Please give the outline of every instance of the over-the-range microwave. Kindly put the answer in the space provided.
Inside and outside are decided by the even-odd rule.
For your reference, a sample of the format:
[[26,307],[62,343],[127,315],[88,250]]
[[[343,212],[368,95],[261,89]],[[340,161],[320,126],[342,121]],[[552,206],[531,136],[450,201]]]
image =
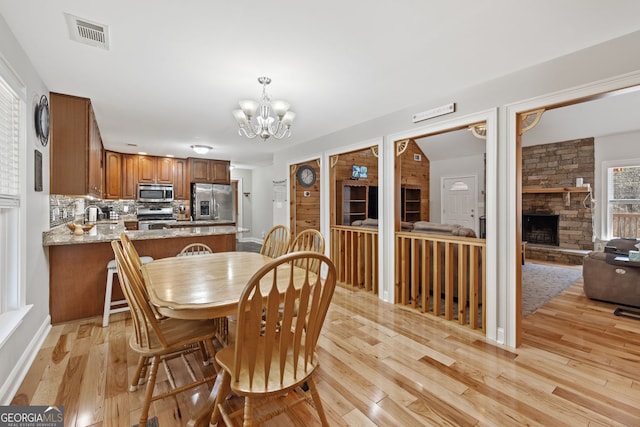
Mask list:
[[172,184],[152,184],[138,183],[137,200],[138,202],[149,203],[157,203],[172,202],[174,199],[174,188]]

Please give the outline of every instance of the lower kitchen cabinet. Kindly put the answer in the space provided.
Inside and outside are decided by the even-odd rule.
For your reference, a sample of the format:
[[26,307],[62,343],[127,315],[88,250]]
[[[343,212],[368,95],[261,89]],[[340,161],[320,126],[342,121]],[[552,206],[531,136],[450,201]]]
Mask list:
[[[110,242],[49,246],[50,284],[50,312],[52,324],[93,317],[102,316],[107,276],[107,263],[115,257]],[[187,244],[199,242],[207,244],[216,252],[236,251],[236,236],[235,232],[228,234],[200,235],[189,237],[180,237],[134,240],[134,245],[139,254],[157,259],[175,256]],[[116,275],[114,279],[112,301],[124,298]]]

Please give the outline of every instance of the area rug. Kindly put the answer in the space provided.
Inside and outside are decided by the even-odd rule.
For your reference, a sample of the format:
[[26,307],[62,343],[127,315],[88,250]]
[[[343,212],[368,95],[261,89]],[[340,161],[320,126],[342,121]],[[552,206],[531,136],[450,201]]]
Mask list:
[[543,264],[527,263],[522,268],[522,316],[525,317],[532,313],[566,289],[582,277],[582,269],[565,268]]

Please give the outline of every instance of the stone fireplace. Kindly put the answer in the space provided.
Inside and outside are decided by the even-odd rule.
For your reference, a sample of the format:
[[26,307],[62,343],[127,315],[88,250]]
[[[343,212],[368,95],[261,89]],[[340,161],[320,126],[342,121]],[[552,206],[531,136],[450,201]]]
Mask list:
[[592,213],[589,203],[583,203],[587,194],[584,189],[575,190],[576,178],[582,178],[585,183],[594,184],[595,166],[593,137],[576,140],[522,147],[522,215],[523,241],[527,242],[527,258],[558,262],[581,264],[584,253],[593,249],[592,234]]

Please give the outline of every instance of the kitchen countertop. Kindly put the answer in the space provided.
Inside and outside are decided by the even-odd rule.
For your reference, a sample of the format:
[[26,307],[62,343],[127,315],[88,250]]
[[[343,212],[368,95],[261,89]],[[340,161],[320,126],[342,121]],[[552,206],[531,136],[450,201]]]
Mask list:
[[190,237],[196,235],[213,235],[232,234],[249,231],[247,229],[234,226],[212,225],[203,226],[154,230],[126,230],[122,220],[115,223],[98,223],[90,230],[82,235],[78,236],[71,231],[66,224],[55,227],[47,232],[43,232],[43,246],[48,246],[82,244],[110,242],[114,240],[118,240],[121,233],[125,231],[132,240],[143,240],[160,239],[180,237]]

